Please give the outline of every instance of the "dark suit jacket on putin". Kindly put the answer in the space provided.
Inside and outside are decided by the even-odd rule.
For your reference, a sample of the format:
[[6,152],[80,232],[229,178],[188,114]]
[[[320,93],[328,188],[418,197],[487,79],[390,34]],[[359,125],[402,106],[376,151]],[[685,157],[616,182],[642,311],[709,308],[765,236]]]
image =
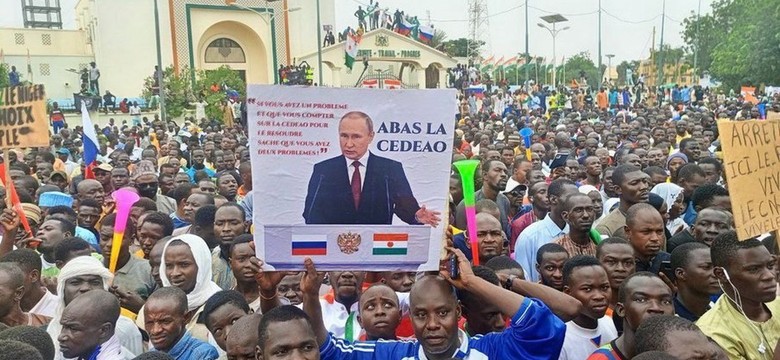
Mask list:
[[393,160],[370,153],[365,170],[359,206],[355,209],[346,160],[343,155],[326,160],[314,165],[313,173],[309,181],[303,216],[306,224],[392,224],[393,213],[408,224],[420,224],[416,219],[415,214],[420,208],[407,180],[401,163]]

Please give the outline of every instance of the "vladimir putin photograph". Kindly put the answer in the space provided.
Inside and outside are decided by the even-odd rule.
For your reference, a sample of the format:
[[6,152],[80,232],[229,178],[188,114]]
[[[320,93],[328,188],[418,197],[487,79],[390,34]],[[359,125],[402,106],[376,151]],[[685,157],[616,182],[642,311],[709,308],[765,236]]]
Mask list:
[[424,205],[420,206],[415,198],[402,166],[400,162],[376,155],[368,150],[375,136],[373,121],[365,112],[353,111],[344,115],[339,121],[338,132],[341,155],[320,162],[315,164],[308,186],[303,215],[306,224],[392,224],[394,214],[406,224],[438,226],[440,212],[429,210]]

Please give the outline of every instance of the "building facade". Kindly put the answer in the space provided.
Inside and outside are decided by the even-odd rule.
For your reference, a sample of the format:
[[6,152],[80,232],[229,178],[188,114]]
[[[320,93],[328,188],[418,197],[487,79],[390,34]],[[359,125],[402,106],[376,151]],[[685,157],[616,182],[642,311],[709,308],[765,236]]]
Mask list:
[[[249,83],[274,84],[279,66],[293,63],[296,57],[317,51],[317,8],[312,0],[239,0],[236,5],[229,5],[223,0],[157,0],[160,33],[159,38],[163,67],[172,66],[179,71],[188,71],[194,78],[194,69],[207,71],[227,64]],[[157,38],[155,28],[155,1],[99,0],[81,0],[76,4],[77,30],[35,29],[0,29],[0,41],[4,56],[3,62],[16,66],[23,79],[46,85],[50,99],[67,98],[79,90],[79,71],[94,60],[101,74],[99,82],[101,92],[108,90],[118,97],[132,98],[141,96],[145,78],[154,75],[154,68],[157,63]],[[333,27],[335,19],[334,0],[320,0],[319,12],[322,26]],[[32,71],[28,73],[28,62]]]

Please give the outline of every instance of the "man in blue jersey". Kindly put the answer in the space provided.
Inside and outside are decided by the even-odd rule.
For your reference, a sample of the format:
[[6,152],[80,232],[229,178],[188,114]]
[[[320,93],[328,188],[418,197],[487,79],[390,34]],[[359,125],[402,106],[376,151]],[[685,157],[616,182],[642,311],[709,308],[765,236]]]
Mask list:
[[[449,250],[457,255],[459,276],[452,278],[449,269],[441,270],[439,276],[427,275],[416,282],[410,293],[410,314],[417,341],[402,341],[354,342],[350,344],[329,334],[323,324],[318,293],[321,281],[310,258],[305,261],[306,270],[301,287],[304,294],[304,309],[311,319],[320,348],[321,360],[378,360],[407,359],[434,360],[455,358],[465,359],[553,359],[558,357],[564,338],[565,326],[542,302],[528,298],[492,284],[474,275],[470,263],[460,250]],[[453,285],[460,291],[466,291],[499,309],[503,314],[511,319],[511,326],[502,332],[469,338],[458,326],[461,313]]]

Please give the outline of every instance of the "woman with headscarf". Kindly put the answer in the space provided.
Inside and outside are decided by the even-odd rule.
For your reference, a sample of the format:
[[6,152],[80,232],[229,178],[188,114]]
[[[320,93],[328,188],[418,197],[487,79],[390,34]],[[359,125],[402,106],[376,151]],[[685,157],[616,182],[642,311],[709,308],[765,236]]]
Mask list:
[[[189,234],[184,234],[172,238],[164,245],[162,260],[160,266],[159,274],[164,287],[174,286],[180,288],[186,293],[191,321],[187,324],[186,328],[194,338],[211,343],[216,345],[204,323],[197,323],[205,303],[211,296],[222,290],[212,279],[211,253],[203,239],[195,235]],[[140,327],[144,327],[144,309],[140,310],[136,323]]]
[[[79,256],[66,263],[61,269],[58,277],[57,290],[59,297],[59,302],[53,318],[46,329],[53,341],[56,351],[56,359],[65,359],[59,349],[58,338],[62,329],[60,322],[65,307],[76,297],[89,290],[98,289],[108,290],[114,276],[104,267],[101,261],[91,256]],[[120,315],[115,326],[115,335],[123,348],[122,352],[130,358],[144,351],[142,336],[139,329],[129,318]],[[106,359],[116,359],[107,355]],[[97,360],[105,359],[98,355]]]
[[658,195],[663,199],[668,210],[667,223],[667,228],[671,235],[674,235],[688,228],[682,217],[685,211],[685,206],[683,194],[683,188],[673,183],[661,183],[656,185],[651,189],[651,193]]
[[671,154],[668,158],[666,162],[666,169],[669,173],[670,177],[672,183],[676,182],[677,177],[677,173],[680,168],[689,162],[688,158],[685,154],[678,152],[677,153]]

